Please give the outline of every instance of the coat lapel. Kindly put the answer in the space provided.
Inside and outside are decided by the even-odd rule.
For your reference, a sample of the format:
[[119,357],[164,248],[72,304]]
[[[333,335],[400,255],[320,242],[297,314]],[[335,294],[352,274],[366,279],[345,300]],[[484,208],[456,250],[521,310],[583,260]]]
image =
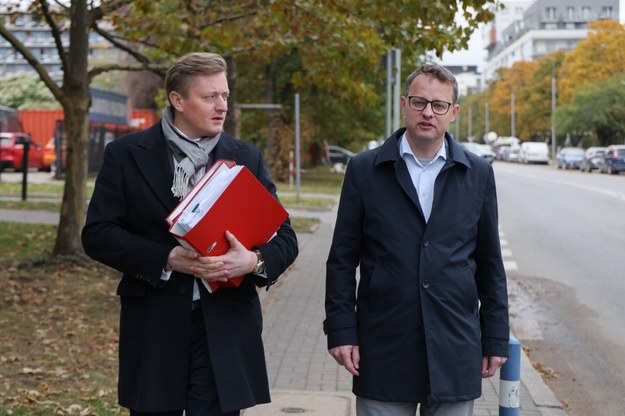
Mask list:
[[388,139],[383,143],[376,165],[386,162],[392,162],[395,170],[395,176],[400,186],[408,197],[417,208],[421,216],[425,218],[419,202],[417,193],[411,178],[407,167],[403,159],[399,153],[399,140],[405,131],[405,127],[396,132]]
[[173,173],[170,160],[168,160],[169,155],[160,124],[159,122],[146,131],[137,144],[130,149],[131,154],[135,162],[139,172],[147,184],[153,191],[157,198],[169,212],[180,202],[178,198],[174,197],[171,191],[171,187],[173,182]]

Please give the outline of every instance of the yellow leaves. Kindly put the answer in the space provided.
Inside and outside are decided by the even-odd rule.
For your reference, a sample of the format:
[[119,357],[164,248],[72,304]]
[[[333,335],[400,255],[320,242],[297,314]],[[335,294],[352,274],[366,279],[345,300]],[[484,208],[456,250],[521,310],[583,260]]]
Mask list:
[[566,55],[562,68],[559,72],[558,94],[560,103],[570,103],[575,90],[585,85],[623,72],[625,65],[625,52],[622,46],[625,41],[625,28],[618,22],[611,20],[603,20],[589,23],[589,36],[580,42],[575,49]]

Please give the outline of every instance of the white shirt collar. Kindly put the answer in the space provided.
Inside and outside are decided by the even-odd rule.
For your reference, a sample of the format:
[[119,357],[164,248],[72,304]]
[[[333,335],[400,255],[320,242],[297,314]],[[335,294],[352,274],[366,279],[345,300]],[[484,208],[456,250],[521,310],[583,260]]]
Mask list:
[[[400,140],[399,146],[400,156],[404,157],[404,155],[412,155],[418,163],[418,158],[414,154],[410,146],[406,137],[406,133],[405,131]],[[437,160],[438,158],[442,158],[443,160],[447,160],[447,143],[444,139],[443,146],[442,144],[436,154],[432,160],[433,161]]]

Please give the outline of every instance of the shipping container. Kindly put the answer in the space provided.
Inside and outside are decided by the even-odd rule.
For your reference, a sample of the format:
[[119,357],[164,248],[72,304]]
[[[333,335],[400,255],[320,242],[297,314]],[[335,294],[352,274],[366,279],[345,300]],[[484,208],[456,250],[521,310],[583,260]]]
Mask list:
[[135,128],[139,130],[143,130],[148,128],[158,121],[160,118],[160,112],[155,110],[147,109],[133,109],[131,112],[131,116],[130,125]]
[[24,132],[30,134],[33,142],[45,146],[54,136],[56,124],[57,120],[64,120],[63,109],[37,109],[35,110],[19,110],[19,118]]
[[[52,110],[50,109],[41,109],[37,110],[19,110],[19,118],[24,132],[31,134],[32,142],[45,146],[54,135],[57,120],[64,120],[63,110],[59,109]],[[133,109],[131,112],[131,117],[129,125],[134,129],[141,130],[148,128],[159,120],[160,114],[156,110],[142,109]],[[124,125],[111,123],[104,123],[108,128],[113,129],[117,126],[128,126]]]

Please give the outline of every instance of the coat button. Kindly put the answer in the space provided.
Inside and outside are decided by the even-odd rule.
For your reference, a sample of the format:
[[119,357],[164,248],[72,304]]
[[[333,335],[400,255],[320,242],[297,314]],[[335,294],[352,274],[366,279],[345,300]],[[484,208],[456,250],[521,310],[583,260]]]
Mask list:
[[186,291],[184,286],[180,286],[178,290],[180,294],[185,294]]
[[430,243],[427,239],[426,241],[423,242],[423,245],[424,247],[428,247]]
[[422,287],[426,289],[429,288],[430,285],[429,281],[425,281],[422,283]]

